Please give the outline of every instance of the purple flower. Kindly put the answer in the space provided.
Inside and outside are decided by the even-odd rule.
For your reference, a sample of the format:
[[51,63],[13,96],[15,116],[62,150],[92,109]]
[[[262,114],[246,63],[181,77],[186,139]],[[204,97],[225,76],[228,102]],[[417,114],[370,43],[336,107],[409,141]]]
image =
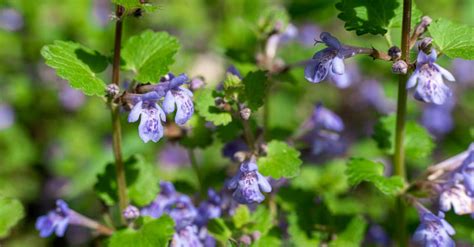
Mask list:
[[469,149],[469,153],[467,157],[463,162],[461,166],[461,174],[462,174],[465,187],[466,187],[467,193],[469,196],[474,197],[474,143],[470,145]]
[[382,113],[387,114],[391,112],[395,109],[393,102],[386,98],[384,91],[379,82],[375,80],[370,80],[363,82],[360,86],[359,91],[361,98],[371,106],[375,108],[378,112]]
[[312,83],[319,83],[328,77],[337,87],[344,88],[348,87],[350,83],[349,79],[345,71],[344,59],[353,55],[353,51],[343,46],[337,39],[327,32],[321,32],[320,38],[328,47],[320,51],[316,52],[305,68],[305,78]]
[[160,151],[158,155],[158,162],[160,166],[169,167],[180,167],[184,165],[186,165],[190,163],[187,150],[181,146],[177,144],[169,143],[167,143]]
[[472,68],[474,68],[474,61],[472,60],[465,60],[457,58],[453,60],[453,62],[452,69],[454,74],[460,83],[467,84],[474,82],[474,76],[472,72]]
[[448,100],[445,104],[441,105],[428,104],[424,107],[421,118],[421,122],[423,126],[427,128],[430,133],[438,137],[442,137],[444,135],[448,133],[453,129],[454,125],[452,115],[452,111],[454,107],[454,100]]
[[178,195],[176,192],[174,187],[172,183],[168,182],[160,182],[160,192],[153,202],[141,209],[141,215],[148,216],[155,218],[159,217],[165,212],[165,208],[170,204],[174,202]]
[[454,184],[456,185],[450,186],[441,193],[439,198],[440,210],[447,212],[453,208],[454,212],[459,215],[470,214],[474,212],[474,199],[468,196],[465,188],[463,184]]
[[432,103],[440,105],[445,103],[447,99],[452,95],[451,90],[444,84],[443,77],[450,81],[454,81],[455,79],[451,73],[434,62],[437,60],[437,52],[433,49],[429,55],[420,50],[418,54],[416,68],[414,72],[409,79],[406,88],[411,88],[417,85],[416,91],[414,95],[415,99],[429,103]]
[[197,211],[189,197],[185,195],[180,195],[170,204],[166,205],[165,212],[167,213],[172,217],[176,224],[175,229],[179,230],[187,226],[191,225],[194,221],[197,215]]
[[64,108],[68,110],[72,111],[77,109],[83,105],[86,99],[84,94],[81,91],[74,89],[67,85],[65,85],[60,89],[59,96],[60,101]]
[[204,246],[200,241],[198,234],[198,230],[196,226],[192,225],[194,226],[187,226],[177,231],[176,232],[173,236],[173,238],[171,242],[171,247],[200,247]]
[[342,142],[338,133],[323,131],[314,131],[312,138],[314,139],[312,143],[312,148],[311,150],[312,154],[317,156],[322,154],[326,154],[331,156],[336,155],[342,154],[345,150],[346,147],[344,142]]
[[242,79],[242,75],[240,73],[234,65],[232,65],[228,67],[226,73],[229,73],[236,76],[240,79]]
[[249,160],[241,164],[239,171],[236,176],[231,179],[227,185],[228,190],[234,190],[233,197],[238,203],[245,204],[258,203],[262,202],[265,198],[261,191],[268,193],[272,190],[271,186],[266,178],[261,175],[258,171],[258,167],[254,160]]
[[35,227],[40,233],[40,237],[45,238],[49,236],[54,232],[59,237],[63,237],[70,221],[70,210],[67,204],[62,200],[56,200],[56,208],[54,211],[50,211],[47,215],[42,216],[37,219]]
[[9,105],[5,104],[0,104],[0,130],[6,129],[10,127],[14,124],[15,120],[15,113],[12,108]]
[[414,241],[423,246],[430,247],[454,247],[455,245],[454,241],[450,237],[455,234],[455,230],[453,228],[448,222],[444,220],[444,213],[439,212],[437,216],[427,210],[420,213],[420,219],[421,221],[413,237]]
[[222,155],[232,160],[235,160],[235,154],[240,151],[247,151],[249,150],[248,146],[245,142],[245,141],[240,138],[233,141],[227,142],[222,149]]
[[215,218],[220,217],[222,212],[221,207],[221,202],[222,202],[221,198],[214,190],[210,189],[208,191],[208,200],[201,203],[198,209],[198,213],[196,219],[196,224],[201,227],[207,224],[207,222],[211,219]]
[[140,212],[138,208],[132,205],[130,205],[123,211],[123,215],[125,219],[129,220],[133,220],[139,217],[140,216]]
[[[169,83],[170,87],[167,91],[163,103],[163,108],[164,112],[168,114],[174,112],[176,104],[177,111],[175,118],[175,122],[179,125],[184,125],[191,117],[194,112],[194,106],[192,101],[193,93],[189,90],[181,86],[183,84],[189,79],[184,73],[180,75],[176,77],[169,76],[172,78]],[[180,86],[173,86],[178,85]]]
[[302,43],[305,46],[313,46],[314,44],[314,37],[317,37],[321,32],[320,28],[318,26],[311,24],[305,24],[299,28],[298,35],[298,41]]
[[144,94],[137,97],[139,101],[135,104],[130,113],[128,119],[129,122],[136,122],[141,115],[141,119],[139,127],[139,136],[145,143],[151,140],[154,142],[158,142],[163,135],[163,129],[162,122],[166,122],[166,117],[164,112],[161,108],[156,102],[159,98],[159,95],[155,92],[151,92]]
[[7,9],[0,9],[0,28],[4,29],[8,31],[16,31],[22,28],[24,23],[23,22],[23,18],[18,11],[17,11],[13,9]]
[[315,127],[312,127],[321,130],[326,130],[336,132],[342,132],[344,129],[344,125],[341,118],[333,112],[322,105],[322,103],[318,103],[315,108],[311,117],[310,124],[311,125]]

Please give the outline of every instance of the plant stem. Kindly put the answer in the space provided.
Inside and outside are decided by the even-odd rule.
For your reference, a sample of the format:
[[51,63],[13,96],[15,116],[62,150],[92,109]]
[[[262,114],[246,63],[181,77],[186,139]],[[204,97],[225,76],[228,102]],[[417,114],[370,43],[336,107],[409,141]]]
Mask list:
[[201,173],[195,156],[194,149],[189,148],[188,150],[189,160],[190,158],[191,165],[197,177],[199,185],[200,194],[203,195],[204,195],[204,191],[203,178]]
[[[121,144],[121,128],[119,106],[111,104],[112,125],[113,129],[113,151],[115,160],[116,168],[116,173],[118,192],[120,213],[121,217],[121,221],[124,225],[126,222],[122,214],[128,205],[128,200],[124,165],[122,157]],[[123,7],[117,5],[116,10],[116,15],[118,19],[116,22],[115,33],[114,48],[113,61],[112,80],[112,84],[119,85],[120,63],[121,40],[122,36],[122,28],[123,24],[122,21]]]
[[[405,124],[407,97],[406,83],[408,75],[401,74],[399,77],[396,122],[395,144],[394,165],[395,175],[402,177],[402,179],[406,180],[405,162],[404,143]],[[409,65],[410,34],[412,0],[403,0],[403,16],[401,40],[402,59]],[[403,200],[399,197],[396,204],[397,208],[397,226],[398,246],[407,246],[406,220],[405,217],[405,208]]]

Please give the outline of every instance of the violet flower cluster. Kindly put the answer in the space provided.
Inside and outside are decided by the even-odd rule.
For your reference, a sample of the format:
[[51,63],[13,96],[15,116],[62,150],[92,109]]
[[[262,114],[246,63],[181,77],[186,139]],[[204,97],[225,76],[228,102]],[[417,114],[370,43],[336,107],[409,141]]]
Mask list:
[[318,83],[328,78],[339,88],[347,88],[350,84],[350,80],[345,70],[345,66],[343,60],[356,54],[355,51],[349,47],[342,45],[339,40],[327,32],[322,32],[320,35],[321,42],[328,46],[328,47],[315,53],[311,60],[306,65],[304,73],[307,80],[313,83]]
[[319,155],[328,152],[332,154],[336,154],[339,153],[343,146],[340,140],[340,135],[344,129],[344,124],[341,118],[336,114],[330,110],[328,108],[324,107],[322,103],[318,103],[315,107],[311,116],[309,120],[307,120],[304,127],[312,130],[311,134],[310,134],[312,146],[312,155]]
[[420,224],[416,230],[413,238],[414,242],[426,247],[454,247],[455,244],[451,237],[455,232],[454,228],[444,219],[444,213],[439,212],[438,216],[423,208],[424,209],[419,209],[420,219]]
[[[132,96],[134,105],[129,115],[128,120],[130,122],[136,122],[140,117],[139,132],[139,136],[145,143],[149,141],[157,142],[162,138],[164,133],[163,124],[166,120],[166,114],[174,113],[176,109],[175,122],[179,125],[183,125],[190,119],[194,112],[194,106],[192,101],[193,93],[182,85],[188,82],[188,78],[184,73],[176,77],[170,73],[161,79],[159,84],[153,85],[153,90],[147,93]],[[163,104],[161,107],[159,103]]]
[[414,95],[415,99],[428,103],[433,103],[439,105],[444,104],[451,95],[452,93],[449,87],[447,87],[444,83],[443,77],[450,81],[455,81],[454,76],[447,70],[435,63],[437,56],[435,49],[431,49],[431,53],[427,54],[421,50],[419,51],[417,59],[416,68],[414,72],[410,77],[406,85],[407,89],[417,86]]
[[254,159],[250,159],[241,164],[238,172],[227,184],[227,188],[233,191],[233,198],[238,202],[242,204],[247,204],[258,203],[262,202],[265,198],[262,192],[270,193],[272,189],[270,184],[266,178],[258,172],[258,167]]
[[468,155],[459,168],[454,171],[450,174],[450,178],[443,184],[441,185],[439,201],[440,209],[446,212],[452,209],[457,215],[471,214],[474,218],[474,142],[469,148]]
[[178,193],[170,182],[160,182],[161,191],[155,200],[141,210],[141,216],[149,216],[153,218],[157,218],[167,213],[175,222],[175,233],[170,246],[178,247],[191,246],[191,247],[210,246],[215,246],[215,240],[207,234],[206,224],[209,220],[221,216],[221,200],[219,195],[213,190],[208,190],[208,200],[201,203],[197,210],[193,204],[189,196]]

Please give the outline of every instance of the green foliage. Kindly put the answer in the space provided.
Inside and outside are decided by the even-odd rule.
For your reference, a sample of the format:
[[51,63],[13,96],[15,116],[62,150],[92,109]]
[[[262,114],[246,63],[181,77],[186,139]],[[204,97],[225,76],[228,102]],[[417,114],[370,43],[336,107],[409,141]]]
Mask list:
[[283,31],[287,27],[290,18],[286,10],[286,9],[279,7],[270,7],[272,8],[267,8],[263,10],[258,22],[258,27],[261,33],[265,35],[272,32],[275,28],[275,27],[279,26]]
[[156,7],[148,3],[141,4],[139,0],[112,0],[112,4],[113,3],[117,5],[123,6],[127,12],[130,12],[136,9],[140,8],[146,11],[147,12],[151,12],[155,10],[157,8]]
[[252,111],[256,111],[259,107],[263,106],[265,95],[267,92],[268,86],[268,82],[265,71],[257,71],[255,72],[249,72],[243,79],[243,83],[245,87],[244,92],[244,96],[246,100],[247,105]]
[[361,216],[355,216],[349,223],[345,230],[340,234],[338,234],[337,239],[331,242],[329,246],[332,247],[356,247],[361,246],[362,241],[363,241],[367,224],[366,220]]
[[213,95],[214,90],[208,89],[202,89],[194,93],[194,98],[195,108],[197,112],[200,116],[204,117],[206,121],[210,121],[215,125],[227,125],[232,121],[232,117],[230,113],[223,111],[215,106],[215,98]]
[[[378,34],[383,35],[393,28],[400,28],[402,24],[403,14],[403,0],[364,0],[360,1],[346,0],[342,0],[336,4],[336,8],[341,12],[338,17],[345,22],[345,28],[350,31],[355,31],[357,35],[370,34],[376,35]],[[422,14],[414,2],[412,5],[412,25],[420,21]]]
[[229,228],[226,224],[223,219],[219,218],[214,218],[209,221],[207,228],[209,232],[213,237],[222,242],[226,242],[231,238],[232,234],[231,230]]
[[241,228],[243,225],[247,224],[250,220],[250,212],[247,206],[242,204],[237,207],[237,208],[234,215],[232,216],[232,220],[234,224],[237,228]]
[[154,220],[149,221],[142,226],[139,230],[135,230],[130,228],[123,229],[118,231],[113,234],[109,241],[109,247],[126,247],[130,246],[145,247],[149,247],[154,246],[163,247],[168,246],[168,242],[171,240],[174,233],[174,222],[172,218],[166,215]]
[[303,166],[301,169],[300,175],[298,176],[292,181],[292,185],[295,187],[317,192],[318,194],[322,194],[327,193],[336,194],[341,193],[347,191],[348,187],[347,177],[344,172],[346,169],[346,163],[342,160],[336,160],[321,166],[312,165],[308,166]]
[[[435,146],[433,138],[425,128],[413,121],[406,121],[404,146],[407,159],[414,161],[428,157],[431,153]],[[393,155],[394,153],[394,148],[396,124],[396,116],[393,114],[391,115],[380,118],[376,126],[375,124],[373,138],[377,143],[378,147],[388,154]]]
[[383,193],[391,196],[395,195],[401,191],[405,186],[404,182],[402,178],[398,176],[393,176],[388,178],[383,175],[384,167],[383,163],[375,162],[362,158],[352,158],[348,161],[346,173],[347,174],[349,183],[354,186],[358,184],[363,181],[371,182]]
[[24,209],[22,205],[19,200],[4,197],[0,195],[0,238],[8,236],[10,229],[16,225],[25,215]]
[[387,28],[390,23],[391,19],[395,17],[395,11],[400,5],[399,1],[395,0],[363,0],[359,1],[347,0],[342,0],[336,4],[336,8],[342,12],[337,16],[345,22],[345,28],[350,31],[356,31],[357,36],[369,33],[375,35],[380,34],[384,35],[387,31]]
[[274,141],[269,142],[267,147],[268,147],[267,155],[258,159],[259,171],[264,175],[273,177],[274,179],[278,179],[283,177],[288,178],[296,177],[299,173],[299,168],[302,162],[299,158],[300,154],[297,150],[292,147],[288,146],[285,142],[273,140]]
[[293,244],[293,246],[319,246],[320,240],[316,234],[311,234],[314,236],[309,236],[299,227],[298,222],[298,217],[296,213],[294,212],[290,212],[292,213],[289,213],[287,218],[288,222],[288,233]]
[[260,232],[262,235],[266,235],[270,230],[273,226],[273,220],[272,215],[270,211],[266,206],[261,205],[257,207],[257,208],[251,215],[250,222],[251,223],[246,226],[247,228],[249,233],[256,231]]
[[106,57],[77,43],[62,41],[55,41],[53,44],[44,46],[41,50],[41,54],[45,59],[47,65],[56,70],[58,76],[68,81],[72,87],[80,90],[87,95],[104,95],[105,91],[105,83],[96,75],[107,67],[107,62]]
[[122,57],[125,62],[124,69],[133,71],[136,74],[135,79],[140,82],[148,82],[155,83],[159,81],[160,77],[166,74],[169,70],[169,66],[174,63],[174,56],[177,52],[179,48],[178,40],[174,37],[165,32],[155,32],[148,30],[138,35],[130,37],[124,45],[122,52]]
[[441,52],[452,58],[461,58],[470,60],[474,60],[474,27],[456,23],[443,19],[439,19],[434,22],[430,25],[429,30],[430,34],[439,50]]
[[[159,192],[158,182],[154,175],[154,167],[144,161],[142,157],[138,156],[132,156],[124,162],[126,179],[127,183],[128,195],[135,205],[143,206],[151,202]],[[115,164],[111,163],[106,166],[105,171],[97,176],[97,181],[94,188],[99,197],[108,205],[113,205],[118,201],[117,194],[117,188]]]
[[212,144],[212,131],[204,125],[206,124],[204,119],[196,114],[187,122],[192,127],[180,141],[183,146],[190,148],[204,148]]
[[253,247],[260,247],[277,246],[281,246],[281,241],[279,237],[274,236],[270,235],[267,235],[260,238],[251,245]]

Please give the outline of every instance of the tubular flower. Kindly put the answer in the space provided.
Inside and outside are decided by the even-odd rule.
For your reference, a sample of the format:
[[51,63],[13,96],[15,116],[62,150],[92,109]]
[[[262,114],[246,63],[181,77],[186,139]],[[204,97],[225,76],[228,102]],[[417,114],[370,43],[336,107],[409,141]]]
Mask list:
[[319,83],[328,77],[337,87],[344,88],[348,87],[350,83],[348,76],[345,72],[345,66],[343,60],[348,57],[355,55],[351,49],[344,46],[334,37],[330,34],[326,32],[321,32],[320,38],[328,47],[320,51],[316,52],[305,68],[305,78],[312,83]]
[[166,122],[166,117],[164,112],[160,106],[155,102],[159,99],[159,95],[155,92],[150,92],[137,97],[138,101],[135,104],[130,113],[128,117],[129,122],[137,122],[141,115],[141,120],[139,126],[139,136],[145,143],[149,141],[158,142],[163,135],[163,127],[162,122]]
[[426,247],[454,247],[455,245],[454,241],[450,237],[455,234],[455,230],[448,222],[444,220],[444,213],[440,212],[437,216],[427,210],[423,211],[425,212],[421,212],[420,219],[421,221],[412,239],[419,244]]
[[50,236],[54,232],[59,237],[63,237],[70,221],[70,211],[68,205],[62,200],[56,200],[56,209],[53,211],[51,211],[46,215],[39,217],[36,222],[35,228],[40,231],[40,236],[44,238]]
[[254,160],[250,160],[243,163],[240,167],[239,171],[236,176],[231,179],[227,185],[227,189],[234,190],[232,197],[239,203],[244,204],[258,203],[262,202],[265,198],[261,191],[266,192],[271,192],[272,188],[267,179],[261,175],[258,171],[258,167]]
[[437,56],[436,50],[432,49],[429,55],[420,50],[417,58],[416,69],[407,82],[407,89],[417,86],[414,96],[415,99],[425,102],[439,105],[444,104],[451,95],[451,90],[444,83],[443,77],[450,81],[455,81],[454,76],[447,70],[435,63]]
[[169,84],[170,86],[165,95],[163,102],[163,108],[165,113],[169,114],[175,111],[175,104],[177,109],[175,118],[175,122],[179,125],[183,125],[190,119],[194,112],[194,106],[192,101],[193,93],[186,88],[181,86],[189,79],[185,74],[181,74],[180,76],[174,77],[170,75],[171,79]]

